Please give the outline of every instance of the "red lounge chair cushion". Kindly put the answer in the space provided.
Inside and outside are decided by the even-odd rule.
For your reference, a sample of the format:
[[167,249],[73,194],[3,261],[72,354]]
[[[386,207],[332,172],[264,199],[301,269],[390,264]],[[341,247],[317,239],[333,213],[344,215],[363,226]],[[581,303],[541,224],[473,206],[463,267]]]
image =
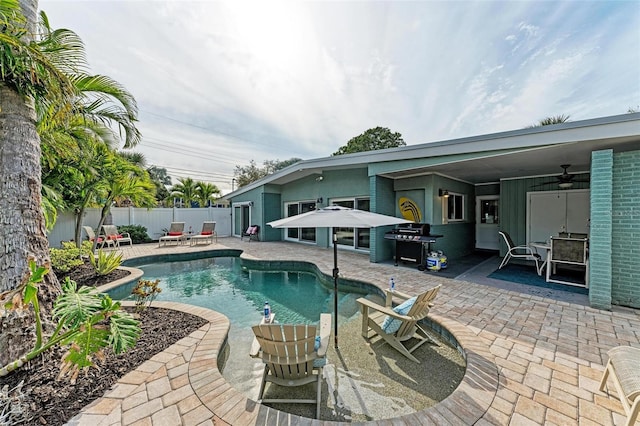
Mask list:
[[180,232],[168,232],[168,236],[180,236],[184,233]]
[[201,235],[211,235],[214,233],[209,231],[209,232],[204,231],[206,232],[201,232]]

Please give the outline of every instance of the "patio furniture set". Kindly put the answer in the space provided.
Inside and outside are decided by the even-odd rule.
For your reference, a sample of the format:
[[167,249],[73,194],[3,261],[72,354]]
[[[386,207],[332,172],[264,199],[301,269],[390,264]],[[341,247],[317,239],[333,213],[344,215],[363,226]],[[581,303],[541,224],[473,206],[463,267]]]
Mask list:
[[[507,251],[499,267],[500,270],[507,265],[511,259],[521,259],[535,262],[536,272],[540,277],[545,270],[545,281],[568,285],[588,287],[589,266],[588,255],[588,235],[581,233],[561,233],[557,236],[551,236],[547,242],[533,242],[527,245],[516,246],[509,234],[503,231],[499,231],[507,247]],[[558,266],[584,268],[584,283],[579,283],[555,276]],[[544,257],[538,253],[538,248],[546,253]]]

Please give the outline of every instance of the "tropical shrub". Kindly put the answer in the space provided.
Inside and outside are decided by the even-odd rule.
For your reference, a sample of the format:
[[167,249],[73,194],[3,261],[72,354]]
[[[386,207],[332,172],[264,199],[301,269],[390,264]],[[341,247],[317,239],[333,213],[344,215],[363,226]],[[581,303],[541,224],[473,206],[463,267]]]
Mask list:
[[129,233],[133,244],[144,243],[149,243],[153,241],[148,235],[147,228],[141,225],[123,225],[118,227],[118,232],[122,234],[123,233]]
[[21,367],[47,350],[58,345],[68,346],[69,350],[63,356],[59,378],[68,376],[73,384],[80,371],[93,365],[93,357],[101,358],[103,349],[110,346],[116,354],[124,352],[135,345],[140,334],[139,322],[127,312],[122,310],[120,302],[114,302],[107,294],[95,293],[93,288],[84,286],[78,289],[75,282],[67,278],[62,285],[62,294],[55,300],[52,315],[57,324],[53,333],[44,341],[38,294],[38,285],[49,270],[45,267],[38,267],[34,260],[29,260],[29,276],[5,305],[5,309],[18,310],[27,310],[31,304],[35,316],[36,340],[34,348],[26,354],[0,368],[0,378]]
[[120,266],[122,262],[122,253],[115,251],[108,252],[108,253],[103,250],[99,250],[96,256],[90,256],[89,258],[91,263],[95,269],[97,275],[101,276],[106,275],[112,272]]
[[78,266],[82,265],[84,262],[83,257],[91,257],[91,250],[92,246],[90,241],[83,241],[81,248],[77,248],[75,242],[62,242],[62,248],[50,248],[51,266],[55,273],[65,273]]
[[132,290],[131,294],[134,296],[135,300],[136,311],[140,312],[151,306],[151,304],[156,297],[162,290],[159,286],[160,280],[156,279],[155,281],[141,279]]

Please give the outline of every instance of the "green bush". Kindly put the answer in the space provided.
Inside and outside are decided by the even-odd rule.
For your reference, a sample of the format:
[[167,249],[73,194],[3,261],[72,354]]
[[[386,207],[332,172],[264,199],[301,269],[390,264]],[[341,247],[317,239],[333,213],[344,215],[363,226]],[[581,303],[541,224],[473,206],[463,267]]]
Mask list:
[[133,244],[142,243],[148,243],[153,241],[148,235],[146,227],[139,225],[123,225],[117,227],[119,233],[129,233]]
[[99,250],[96,256],[90,256],[89,258],[92,264],[96,271],[97,275],[107,275],[119,267],[122,262],[122,253],[115,251],[109,252],[108,254],[103,250]]
[[77,248],[74,242],[62,242],[62,249],[54,248],[50,248],[51,266],[55,273],[62,273],[67,272],[74,268],[83,264],[84,263],[83,256],[90,256],[92,246],[90,241],[83,241],[81,248]]

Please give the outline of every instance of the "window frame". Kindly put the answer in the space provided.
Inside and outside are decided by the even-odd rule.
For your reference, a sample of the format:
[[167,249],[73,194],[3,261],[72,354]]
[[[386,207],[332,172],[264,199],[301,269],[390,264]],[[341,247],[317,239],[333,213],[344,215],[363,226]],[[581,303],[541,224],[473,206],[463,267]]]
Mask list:
[[[284,228],[284,240],[287,241],[311,244],[317,244],[317,228],[302,228]],[[315,200],[303,200],[299,201],[284,202],[285,215],[288,217],[314,210],[317,208]],[[296,206],[295,210],[297,213],[289,215],[292,206]],[[305,235],[311,234],[312,232],[314,239],[304,238]]]
[[[442,215],[444,224],[451,223],[458,223],[467,221],[466,202],[467,198],[465,194],[458,193],[449,191],[449,195],[446,199],[442,204]],[[450,219],[450,206],[453,206],[454,210],[453,213],[454,217]],[[460,205],[459,209],[455,207],[459,204],[455,202],[458,199],[460,199]]]
[[[371,250],[370,239],[371,228],[343,228],[346,230],[352,230],[352,239],[353,241],[351,245],[337,243],[338,247],[355,251],[368,252]],[[367,211],[370,211],[370,197],[366,196],[361,197],[343,197],[332,199],[330,201],[332,205],[340,205],[351,208],[356,208]],[[370,242],[368,246],[363,245],[359,245],[359,241],[366,239]],[[362,203],[367,202],[366,210],[363,207]],[[332,235],[334,231],[332,227],[331,231]],[[332,240],[330,244],[334,244]],[[345,204],[351,204],[346,206]],[[342,227],[337,229],[343,229]]]

